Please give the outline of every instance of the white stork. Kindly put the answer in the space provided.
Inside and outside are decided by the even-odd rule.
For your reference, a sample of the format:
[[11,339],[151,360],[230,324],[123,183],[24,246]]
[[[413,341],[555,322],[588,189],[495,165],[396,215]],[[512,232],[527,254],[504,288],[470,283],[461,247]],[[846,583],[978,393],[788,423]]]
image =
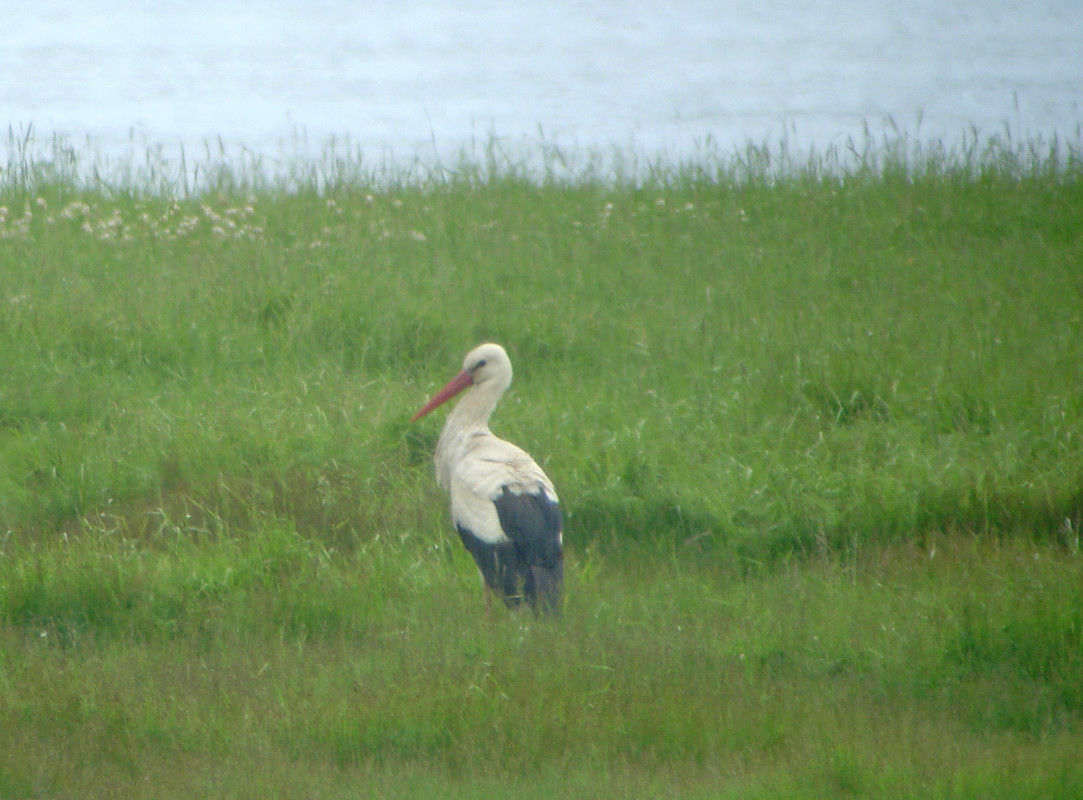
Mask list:
[[512,380],[512,366],[506,351],[499,344],[485,343],[466,355],[462,371],[413,416],[414,422],[469,387],[469,391],[449,414],[436,447],[434,459],[438,484],[450,493],[452,517],[460,536],[484,577],[487,612],[491,607],[491,592],[498,592],[508,607],[516,607],[524,598],[535,611],[560,613],[563,578],[562,517],[554,486],[542,469],[524,450],[494,435],[487,426],[495,407]]

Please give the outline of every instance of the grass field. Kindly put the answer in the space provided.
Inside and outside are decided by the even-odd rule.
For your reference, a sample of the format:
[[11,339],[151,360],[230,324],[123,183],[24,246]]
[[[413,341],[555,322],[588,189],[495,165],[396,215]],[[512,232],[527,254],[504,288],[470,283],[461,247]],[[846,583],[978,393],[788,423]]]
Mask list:
[[[204,167],[197,184],[160,168],[84,180],[64,150],[44,162],[15,151],[0,179],[0,798],[405,797],[1041,798],[1083,796],[1083,368],[1083,175],[1078,146],[1043,148],[997,139],[952,150],[873,143],[847,161],[781,159],[768,148],[643,169],[634,177],[587,168],[568,178],[490,160],[427,173],[370,174],[347,155],[267,181],[256,170]],[[495,431],[532,451],[556,482],[566,512],[568,606],[560,624],[501,613],[486,625],[477,573],[456,539],[429,463],[443,415],[406,422],[481,340],[503,342],[516,365],[516,382],[493,418]]]

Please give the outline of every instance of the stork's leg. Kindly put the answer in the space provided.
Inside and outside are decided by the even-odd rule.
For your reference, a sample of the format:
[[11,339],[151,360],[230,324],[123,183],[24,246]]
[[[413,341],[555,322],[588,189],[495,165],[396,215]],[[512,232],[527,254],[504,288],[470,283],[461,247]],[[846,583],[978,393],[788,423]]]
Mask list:
[[491,622],[492,618],[492,591],[487,582],[485,582],[484,585],[485,609],[485,617],[487,621]]

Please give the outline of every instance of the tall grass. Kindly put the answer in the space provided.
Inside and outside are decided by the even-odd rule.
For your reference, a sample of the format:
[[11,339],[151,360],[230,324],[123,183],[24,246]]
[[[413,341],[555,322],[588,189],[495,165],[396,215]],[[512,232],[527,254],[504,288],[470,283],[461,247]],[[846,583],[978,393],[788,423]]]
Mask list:
[[[30,520],[71,518],[171,480],[186,482],[237,459],[281,476],[301,447],[323,463],[351,464],[385,446],[400,451],[402,411],[424,393],[409,385],[481,338],[508,341],[520,366],[519,399],[544,390],[565,402],[528,405],[530,413],[576,414],[543,422],[570,441],[557,464],[572,492],[583,491],[584,531],[654,536],[657,526],[691,536],[708,529],[723,542],[777,538],[786,548],[823,534],[834,540],[927,527],[1054,529],[1078,516],[1077,401],[1078,194],[1074,163],[1047,178],[1048,162],[997,158],[985,176],[938,162],[903,180],[864,170],[827,177],[800,172],[764,183],[717,174],[647,186],[595,183],[545,187],[515,176],[485,184],[425,183],[382,193],[347,184],[335,192],[196,197],[81,195],[65,184],[9,188],[4,224],[5,421],[32,454],[60,436],[67,447],[94,449],[62,467],[44,457],[11,471],[33,479],[11,493],[13,529]],[[523,424],[509,403],[505,425]],[[97,425],[123,428],[103,438]],[[312,417],[329,414],[342,430]]]
[[[1083,525],[1082,232],[1079,147],[975,139],[959,149],[876,141],[806,159],[760,146],[683,164],[636,163],[630,174],[547,148],[539,172],[492,148],[482,159],[395,174],[371,169],[347,150],[269,177],[260,165],[146,164],[95,176],[63,142],[46,162],[13,137],[0,191],[0,796],[354,796],[364,788],[387,794],[565,796],[705,796],[1031,797],[1078,795],[1083,647],[1078,529]],[[566,506],[570,605],[560,627],[508,615],[483,623],[476,574],[453,538],[429,465],[439,423],[406,421],[473,344],[489,338],[507,345],[517,377],[493,424],[545,462]]]

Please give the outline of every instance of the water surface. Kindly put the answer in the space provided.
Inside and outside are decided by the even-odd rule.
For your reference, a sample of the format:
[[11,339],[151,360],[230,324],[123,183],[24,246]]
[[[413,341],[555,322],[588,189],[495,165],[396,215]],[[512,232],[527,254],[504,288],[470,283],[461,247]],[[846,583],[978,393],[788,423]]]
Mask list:
[[573,150],[606,149],[684,157],[709,143],[722,149],[786,138],[795,147],[821,149],[897,128],[921,138],[951,140],[967,132],[1010,132],[1019,139],[1078,138],[1083,79],[1083,5],[1076,0],[897,1],[889,4],[855,0],[759,0],[755,2],[614,0],[525,2],[418,0],[390,4],[326,0],[95,2],[38,0],[6,5],[0,30],[0,121],[43,142],[56,133],[109,153],[161,145],[196,153],[220,147],[273,155],[321,150],[334,137],[372,160],[452,158],[495,139],[504,144],[545,141]]

